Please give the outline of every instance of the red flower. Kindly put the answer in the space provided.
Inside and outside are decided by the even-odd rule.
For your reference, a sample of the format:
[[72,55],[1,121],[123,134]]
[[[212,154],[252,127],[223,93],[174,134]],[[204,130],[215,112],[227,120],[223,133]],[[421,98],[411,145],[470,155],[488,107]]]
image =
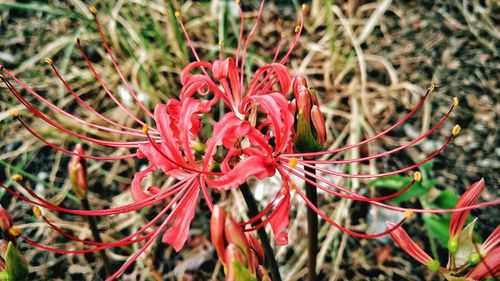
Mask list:
[[[250,40],[258,26],[264,6],[262,2],[255,24],[243,41],[244,16],[240,16],[240,35],[235,56],[226,58],[221,49],[221,58],[212,63],[200,60],[183,24],[179,21],[196,60],[185,67],[180,76],[182,87],[178,99],[172,99],[155,107],[154,113],[150,112],[137,96],[113,56],[97,19],[96,23],[105,48],[118,74],[143,113],[154,120],[155,125],[150,127],[117,99],[106,86],[103,79],[96,71],[77,38],[77,45],[90,69],[104,90],[122,112],[137,123],[131,127],[125,126],[102,115],[81,99],[61,76],[51,59],[47,59],[54,72],[75,100],[107,125],[95,124],[66,112],[41,96],[6,69],[2,67],[2,79],[7,87],[28,110],[47,123],[61,131],[84,141],[111,148],[124,148],[137,149],[136,153],[106,156],[85,155],[80,151],[73,152],[49,142],[25,123],[17,113],[13,114],[34,136],[53,148],[82,159],[115,160],[130,158],[148,159],[149,165],[145,170],[137,172],[132,181],[131,190],[136,202],[118,208],[87,211],[73,210],[54,205],[28,189],[34,199],[30,199],[4,186],[13,195],[35,205],[52,210],[85,216],[103,216],[130,212],[162,202],[168,198],[173,197],[158,215],[136,232],[125,238],[109,243],[86,241],[70,235],[48,221],[49,225],[64,236],[89,246],[81,250],[58,249],[39,244],[22,235],[25,242],[41,248],[60,253],[84,253],[145,241],[144,245],[109,279],[117,278],[163,232],[162,241],[171,245],[177,252],[182,248],[188,236],[190,223],[194,216],[200,190],[211,211],[213,207],[208,189],[225,190],[237,188],[251,177],[263,179],[278,172],[283,182],[274,199],[255,217],[240,225],[245,226],[263,217],[262,223],[248,231],[260,228],[269,223],[274,231],[276,244],[285,244],[288,240],[286,230],[290,208],[290,187],[296,186],[289,175],[301,178],[327,193],[342,198],[365,202],[400,212],[409,210],[380,202],[399,195],[409,189],[415,181],[402,190],[387,196],[371,198],[354,192],[305,169],[348,178],[376,178],[410,171],[429,161],[445,149],[461,129],[457,126],[440,148],[420,162],[398,170],[376,174],[350,174],[331,170],[324,165],[340,165],[367,161],[391,155],[415,144],[434,132],[446,121],[457,104],[455,99],[449,110],[435,126],[407,144],[379,154],[348,160],[315,160],[316,156],[329,156],[361,146],[384,136],[407,121],[422,105],[434,88],[430,86],[425,95],[411,112],[387,129],[361,142],[337,149],[323,150],[327,132],[317,98],[310,90],[304,77],[299,75],[294,80],[284,65],[298,42],[303,26],[303,16],[287,53],[279,60],[280,45],[272,63],[260,66],[250,78],[245,77],[245,60]],[[105,140],[72,131],[42,112],[18,91],[11,80],[48,108],[87,128],[134,138],[130,141]],[[380,233],[368,234],[355,232],[336,223],[310,202],[300,189],[295,188],[299,196],[326,221],[341,230],[357,237],[372,238],[396,231],[403,221]],[[213,135],[208,138],[202,132],[203,123],[200,115],[209,113],[221,99],[229,110],[213,126]],[[164,190],[154,185],[143,188],[142,181],[149,173],[160,171],[178,182]],[[500,203],[497,200],[458,209],[462,211]],[[307,149],[310,143],[314,144],[316,152],[305,152],[297,147],[300,139]],[[409,209],[415,212],[440,213],[458,211]],[[287,97],[291,88],[296,101],[289,103]]]

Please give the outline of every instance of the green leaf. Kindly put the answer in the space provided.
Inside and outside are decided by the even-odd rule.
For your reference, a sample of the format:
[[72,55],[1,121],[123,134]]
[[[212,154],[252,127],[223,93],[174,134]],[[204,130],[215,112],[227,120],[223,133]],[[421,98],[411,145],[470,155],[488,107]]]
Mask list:
[[28,264],[17,248],[16,248],[12,242],[9,242],[7,249],[6,256],[6,271],[8,275],[8,280],[13,281],[20,281],[27,280],[29,272]]
[[235,270],[235,276],[237,281],[257,281],[257,279],[243,264],[238,261],[233,261],[232,265]]
[[432,201],[432,203],[436,208],[443,209],[451,209],[454,207],[460,196],[453,191],[451,190],[446,189],[446,190],[441,191],[439,195]]
[[423,217],[425,227],[427,228],[432,235],[438,242],[441,246],[446,247],[449,239],[449,223],[450,217],[444,217],[433,215],[429,215]]
[[411,179],[404,177],[400,175],[395,175],[391,176],[388,176],[377,179],[371,182],[370,181],[370,185],[376,188],[384,188],[396,190],[400,190],[404,188],[405,186],[411,182]]

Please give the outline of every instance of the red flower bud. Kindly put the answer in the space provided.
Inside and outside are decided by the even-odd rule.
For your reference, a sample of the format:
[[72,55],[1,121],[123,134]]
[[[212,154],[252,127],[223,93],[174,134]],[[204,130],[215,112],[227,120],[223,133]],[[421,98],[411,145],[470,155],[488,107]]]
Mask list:
[[311,110],[311,119],[315,129],[317,133],[316,139],[319,144],[324,144],[326,140],[326,127],[324,118],[320,109],[317,105],[313,105],[313,106]]
[[226,262],[227,260],[226,275],[226,281],[237,281],[238,279],[237,272],[238,274],[238,262],[241,266],[246,264],[246,260],[244,256],[238,248],[239,247],[233,244],[229,244],[226,249],[225,256]]
[[218,256],[222,263],[226,265],[225,254],[225,248],[224,235],[223,237],[224,232],[224,228],[226,217],[225,211],[217,205],[215,205],[212,214],[210,222],[210,232],[212,243],[216,250]]
[[249,244],[246,237],[244,232],[236,221],[227,215],[224,227],[224,232],[226,240],[228,244],[234,244],[241,250],[245,257],[249,257]]
[[8,229],[12,226],[13,222],[12,218],[8,212],[0,205],[0,227],[2,231],[8,231]]
[[245,234],[248,241],[251,249],[254,250],[258,257],[263,264],[265,257],[265,256],[263,248],[261,244],[253,233],[247,232]]
[[[75,193],[80,199],[85,198],[88,190],[86,167],[86,163],[85,159],[77,155],[73,155],[68,165],[68,171],[72,188]],[[84,152],[81,144],[77,144],[75,148],[74,153],[80,154],[84,154]]]
[[473,280],[481,280],[485,278],[492,277],[497,277],[500,273],[500,247],[496,247],[491,250],[473,270],[468,273],[465,277],[469,278]]
[[295,96],[295,99],[298,99],[298,96],[299,92],[305,89],[307,89],[307,81],[304,75],[300,74],[297,74],[294,78],[292,84],[292,89]]
[[303,91],[299,92],[297,103],[297,107],[299,114],[302,113],[305,117],[309,126],[310,122],[311,102],[311,97],[310,93],[307,89],[306,91]]

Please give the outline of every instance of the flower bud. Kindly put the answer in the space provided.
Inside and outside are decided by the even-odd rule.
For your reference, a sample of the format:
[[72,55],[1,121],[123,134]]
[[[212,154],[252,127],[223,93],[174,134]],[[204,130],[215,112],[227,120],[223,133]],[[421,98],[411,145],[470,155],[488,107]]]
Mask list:
[[8,231],[8,229],[12,226],[13,222],[12,218],[8,212],[0,205],[0,227],[2,231]]
[[248,232],[246,233],[245,234],[247,239],[250,245],[250,247],[257,255],[260,261],[264,262],[265,256],[263,248],[261,244],[253,233]]
[[291,101],[290,101],[288,105],[290,113],[294,116],[295,116],[297,111],[297,107],[296,100],[294,99]]
[[[448,248],[452,254],[458,249],[458,241],[451,241],[452,240],[458,240],[457,236],[460,232],[466,220],[470,210],[464,210],[466,211],[454,212],[451,217],[449,231],[450,235],[450,242],[448,244]],[[456,209],[473,205],[476,203],[485,187],[485,183],[484,179],[482,179],[470,186],[468,190],[461,196],[453,208]]]
[[301,113],[305,116],[308,125],[310,124],[311,104],[311,96],[309,91],[307,90],[299,92],[297,103],[297,107],[299,114]]
[[295,99],[298,99],[298,95],[301,90],[307,89],[307,81],[304,75],[300,74],[297,74],[294,78],[292,84],[292,89],[295,96]]
[[233,244],[239,248],[246,258],[249,256],[249,244],[246,237],[244,232],[236,221],[227,215],[224,227],[224,232],[226,240],[228,244]]
[[225,247],[223,233],[224,235],[224,227],[226,219],[226,215],[223,209],[217,205],[215,205],[212,214],[210,222],[210,232],[212,243],[216,250],[218,256],[222,263],[226,265],[225,254]]
[[271,279],[269,274],[265,268],[264,266],[260,265],[257,268],[257,274],[258,280],[265,281],[271,281]]
[[311,111],[311,119],[314,126],[314,128],[317,134],[316,139],[319,145],[320,144],[324,144],[326,140],[326,127],[324,118],[320,109],[317,105],[313,105]]
[[[86,173],[86,163],[85,159],[77,155],[73,155],[68,165],[68,170],[70,182],[74,192],[81,199],[85,198],[87,194],[88,189]],[[84,154],[84,152],[81,144],[77,144],[75,148],[74,152],[78,154]]]
[[226,274],[226,281],[235,281],[240,280],[238,274],[239,273],[241,268],[243,268],[246,263],[246,259],[236,245],[232,244],[229,244],[226,249],[225,256],[225,260],[227,261]]

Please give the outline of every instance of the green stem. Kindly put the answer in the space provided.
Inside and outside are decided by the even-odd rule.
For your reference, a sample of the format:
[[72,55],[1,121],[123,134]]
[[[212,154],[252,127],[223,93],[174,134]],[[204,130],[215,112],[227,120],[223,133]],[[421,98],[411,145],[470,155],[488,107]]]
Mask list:
[[[316,280],[316,269],[318,246],[318,216],[316,212],[310,208],[307,208],[307,226],[308,248],[309,258],[307,264],[308,269],[308,273],[307,280],[312,281]],[[317,206],[317,191],[316,187],[312,184],[306,181],[306,196],[311,203],[315,206]],[[317,173],[313,167],[305,167],[305,170],[313,174]],[[305,175],[308,179],[315,182],[315,179],[309,175]]]
[[[102,242],[99,231],[97,225],[96,220],[94,216],[87,216],[88,222],[90,226],[93,237],[95,241],[100,243]],[[103,260],[105,273],[108,277],[111,273],[111,269],[109,260],[104,249],[100,253]],[[82,200],[81,198],[81,203],[84,209],[87,210],[91,210],[89,202],[87,198],[83,198]]]
[[[261,241],[264,248],[267,263],[269,268],[270,268],[272,280],[275,281],[281,281],[281,278],[276,260],[274,254],[273,250],[271,246],[269,238],[264,228],[262,227],[257,230],[257,233]],[[240,190],[244,198],[248,208],[248,215],[251,217],[255,217],[259,213],[256,201],[247,183],[245,183],[240,186]],[[261,223],[261,219],[258,219],[253,225],[257,225]]]

